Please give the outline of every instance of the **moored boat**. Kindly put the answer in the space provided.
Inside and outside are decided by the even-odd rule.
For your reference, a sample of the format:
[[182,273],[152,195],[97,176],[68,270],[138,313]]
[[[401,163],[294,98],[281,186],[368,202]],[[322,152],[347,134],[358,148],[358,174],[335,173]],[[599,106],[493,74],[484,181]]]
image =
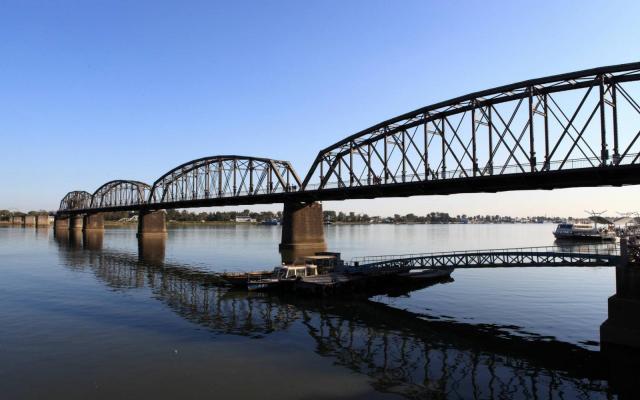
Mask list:
[[616,235],[614,231],[607,228],[598,228],[595,226],[588,224],[582,224],[562,223],[558,225],[553,233],[556,239],[561,240],[584,241],[616,241]]

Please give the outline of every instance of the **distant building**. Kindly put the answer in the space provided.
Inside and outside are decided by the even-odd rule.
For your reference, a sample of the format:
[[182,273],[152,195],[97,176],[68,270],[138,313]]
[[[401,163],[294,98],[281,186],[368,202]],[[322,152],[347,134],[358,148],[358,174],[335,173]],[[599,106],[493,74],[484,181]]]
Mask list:
[[235,217],[235,222],[238,223],[255,223],[256,221],[256,219],[252,218],[249,216],[243,216],[239,215]]

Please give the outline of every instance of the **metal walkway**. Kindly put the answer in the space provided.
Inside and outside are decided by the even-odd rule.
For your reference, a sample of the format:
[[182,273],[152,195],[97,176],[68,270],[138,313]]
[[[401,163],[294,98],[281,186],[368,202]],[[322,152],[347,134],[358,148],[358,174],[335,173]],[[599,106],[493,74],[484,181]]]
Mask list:
[[497,267],[545,267],[552,266],[556,267],[577,266],[615,266],[620,258],[620,250],[618,244],[602,245],[536,247],[478,250],[381,256],[354,258],[346,266],[347,272],[371,275],[400,273],[414,269],[432,268],[433,269]]

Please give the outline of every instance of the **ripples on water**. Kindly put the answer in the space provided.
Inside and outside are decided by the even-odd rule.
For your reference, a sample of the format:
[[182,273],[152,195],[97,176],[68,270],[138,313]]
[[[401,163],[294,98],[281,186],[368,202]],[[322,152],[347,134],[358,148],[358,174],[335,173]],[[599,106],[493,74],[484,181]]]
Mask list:
[[[222,226],[171,229],[168,240],[138,243],[133,228],[107,229],[104,236],[60,235],[54,238],[52,232],[18,228],[0,228],[0,359],[0,392],[12,398],[178,397],[311,398],[603,398],[610,396],[606,364],[598,351],[598,327],[606,318],[606,298],[615,292],[615,276],[612,268],[519,268],[456,270],[452,281],[408,293],[378,296],[371,300],[308,300],[233,291],[216,286],[211,271],[256,269],[278,264],[279,227]],[[551,225],[388,225],[380,226],[333,226],[326,229],[330,249],[342,252],[345,258],[365,255],[544,245],[552,245]]]

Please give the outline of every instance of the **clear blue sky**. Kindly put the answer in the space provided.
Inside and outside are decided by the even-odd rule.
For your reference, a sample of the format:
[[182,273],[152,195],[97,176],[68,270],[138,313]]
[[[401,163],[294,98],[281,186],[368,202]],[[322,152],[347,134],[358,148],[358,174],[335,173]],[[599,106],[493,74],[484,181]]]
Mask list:
[[[112,178],[128,178],[151,182],[177,164],[202,156],[220,154],[254,155],[289,160],[302,176],[319,150],[346,136],[397,114],[473,91],[531,78],[599,66],[640,60],[640,2],[590,1],[559,2],[335,1],[258,1],[254,2],[172,1],[4,1],[0,1],[0,208],[54,209],[67,191],[78,189],[91,191]],[[581,214],[584,207],[622,211],[639,208],[640,190],[635,187],[437,197],[415,197],[398,202],[391,199],[326,204],[324,208],[382,214],[435,211],[513,214]]]

